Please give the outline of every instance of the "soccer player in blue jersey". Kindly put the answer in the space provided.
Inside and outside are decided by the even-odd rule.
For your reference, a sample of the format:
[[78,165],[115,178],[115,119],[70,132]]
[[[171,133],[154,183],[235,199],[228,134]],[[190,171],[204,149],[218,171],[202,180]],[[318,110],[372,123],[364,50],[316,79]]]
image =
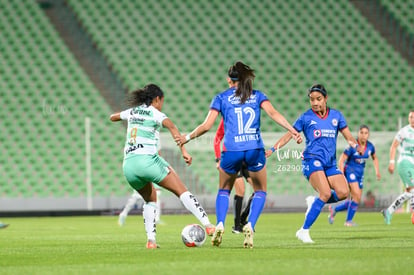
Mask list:
[[377,178],[379,181],[381,177],[379,167],[378,158],[376,157],[374,145],[368,140],[369,136],[369,129],[367,125],[361,125],[358,132],[357,143],[364,149],[364,153],[361,155],[353,148],[349,146],[349,147],[345,149],[340,158],[338,164],[340,170],[344,173],[350,188],[351,198],[333,208],[329,204],[329,209],[330,213],[328,217],[329,224],[333,224],[335,216],[337,212],[347,210],[347,216],[345,226],[355,226],[353,218],[358,208],[361,198],[363,186],[364,171],[367,159],[372,157]]
[[[358,152],[362,154],[364,149],[356,141],[348,128],[344,116],[337,110],[328,107],[327,102],[328,96],[327,91],[323,85],[319,84],[314,84],[308,91],[311,108],[300,116],[296,121],[293,126],[298,132],[303,132],[306,140],[306,147],[303,153],[302,169],[304,175],[308,180],[314,189],[319,193],[319,197],[309,197],[306,199],[308,206],[305,216],[305,220],[303,225],[296,233],[297,238],[305,243],[313,243],[309,233],[310,228],[316,220],[325,204],[330,203],[337,202],[348,197],[349,193],[349,189],[345,177],[338,168],[336,162],[336,148],[338,132],[341,132],[351,147],[355,148]],[[271,149],[266,152],[266,156],[281,148],[290,141],[292,135],[288,133],[279,139]]]
[[298,133],[279,112],[275,110],[265,94],[258,90],[253,90],[254,70],[247,65],[239,61],[229,68],[227,80],[229,88],[214,97],[210,106],[210,110],[207,115],[204,122],[198,126],[189,134],[176,137],[176,142],[180,146],[210,130],[219,114],[223,117],[225,130],[223,143],[226,148],[221,154],[219,174],[219,188],[216,200],[217,227],[212,239],[212,245],[217,246],[221,245],[225,221],[229,205],[229,197],[238,173],[245,162],[253,183],[254,195],[252,200],[250,213],[247,223],[243,228],[244,238],[243,247],[253,247],[253,234],[256,223],[264,207],[267,189],[267,180],[265,152],[260,130],[260,115],[262,109],[276,122],[289,131],[290,135],[299,143],[303,140]]

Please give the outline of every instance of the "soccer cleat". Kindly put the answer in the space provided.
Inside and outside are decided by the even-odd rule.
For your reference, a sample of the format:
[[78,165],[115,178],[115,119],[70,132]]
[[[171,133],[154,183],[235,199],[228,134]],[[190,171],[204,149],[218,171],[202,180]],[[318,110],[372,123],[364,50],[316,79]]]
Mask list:
[[414,211],[411,216],[411,219],[413,225],[414,223]]
[[237,225],[239,226],[233,226],[232,229],[232,233],[239,234],[243,232],[243,227],[242,229],[241,225]]
[[124,226],[126,219],[127,216],[120,214],[119,217],[118,222],[119,226],[122,226],[120,227]]
[[309,229],[305,229],[301,228],[296,233],[296,237],[304,243],[314,243],[314,242],[310,237],[309,233]]
[[5,224],[0,222],[0,229],[1,229],[5,228],[9,226],[9,224]]
[[213,246],[220,246],[220,245],[222,241],[222,236],[224,233],[224,227],[222,223],[219,223],[215,228],[214,234],[213,234],[211,242]]
[[215,226],[212,224],[207,225],[205,226],[206,234],[209,236],[213,236],[213,235],[215,231]]
[[328,220],[329,224],[333,224],[334,223],[334,219],[336,214],[335,210],[333,209],[331,205],[330,204],[328,208],[329,210]]
[[310,196],[306,197],[306,199],[307,209],[305,213],[305,217],[306,217],[311,208],[311,207],[316,199],[316,197],[314,196]]
[[381,210],[382,215],[384,216],[384,220],[385,224],[389,225],[391,224],[391,220],[392,216],[387,209],[382,209],[384,210]]
[[344,223],[344,226],[349,227],[354,227],[358,225],[352,221],[348,221]]
[[244,248],[253,248],[253,238],[254,232],[252,228],[250,222],[243,227],[243,231],[245,238],[243,244]]
[[149,249],[155,249],[160,248],[156,243],[156,241],[154,240],[148,240],[147,245],[146,243],[146,248]]

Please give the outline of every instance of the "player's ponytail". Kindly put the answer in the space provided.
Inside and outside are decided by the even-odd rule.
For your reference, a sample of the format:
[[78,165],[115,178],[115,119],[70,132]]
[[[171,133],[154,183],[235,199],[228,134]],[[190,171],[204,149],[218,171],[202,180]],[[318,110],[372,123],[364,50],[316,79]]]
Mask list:
[[138,106],[144,104],[148,106],[151,105],[152,101],[157,97],[163,98],[164,94],[160,87],[154,84],[149,84],[140,89],[138,89],[130,93],[127,100],[129,106],[132,107]]
[[239,97],[242,104],[245,103],[250,96],[253,90],[253,81],[255,77],[254,70],[247,65],[240,61],[238,61],[233,65],[229,68],[228,75],[231,80],[236,82],[237,81],[238,83],[235,95]]

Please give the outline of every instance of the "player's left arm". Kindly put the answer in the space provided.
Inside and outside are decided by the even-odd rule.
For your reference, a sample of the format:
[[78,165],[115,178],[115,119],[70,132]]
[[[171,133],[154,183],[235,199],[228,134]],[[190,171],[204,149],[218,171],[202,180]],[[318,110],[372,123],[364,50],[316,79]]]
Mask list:
[[270,101],[266,100],[261,103],[261,108],[265,111],[268,116],[272,118],[274,121],[283,127],[291,133],[293,139],[299,144],[303,141],[301,136],[285,118],[285,117],[276,110],[270,102]]
[[379,167],[379,162],[377,157],[375,153],[374,152],[371,156],[373,160],[375,170],[376,174],[377,181],[378,180],[382,179],[381,178]]
[[[177,127],[176,126],[169,118],[165,118],[162,122],[163,127],[167,128],[170,132],[173,138],[177,136],[181,136],[181,134]],[[180,146],[181,152],[184,159],[187,164],[190,165],[192,161],[192,158],[190,154],[188,154],[188,153],[184,146]]]
[[362,146],[358,146],[358,144],[354,137],[352,135],[348,127],[346,127],[340,130],[340,131],[344,137],[347,141],[350,146],[356,149],[358,153],[362,155],[364,153],[364,149]]

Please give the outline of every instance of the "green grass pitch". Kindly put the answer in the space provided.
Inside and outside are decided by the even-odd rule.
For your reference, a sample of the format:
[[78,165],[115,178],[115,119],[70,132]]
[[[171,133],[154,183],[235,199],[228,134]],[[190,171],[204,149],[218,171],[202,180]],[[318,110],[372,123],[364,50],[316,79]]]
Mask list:
[[221,247],[212,247],[209,238],[201,248],[188,248],[183,245],[180,234],[182,228],[187,224],[197,222],[192,215],[162,215],[163,224],[158,226],[157,242],[162,248],[148,251],[145,247],[146,239],[141,216],[128,216],[126,225],[121,228],[117,225],[117,216],[62,217],[22,218],[2,218],[3,222],[11,223],[8,228],[0,230],[0,274],[205,274],[412,274],[412,264],[414,256],[414,227],[408,214],[395,214],[391,225],[384,225],[381,213],[357,213],[355,220],[357,227],[343,227],[345,213],[337,213],[335,224],[329,225],[327,221],[327,213],[323,212],[312,228],[311,235],[315,244],[304,244],[296,239],[295,232],[302,225],[304,213],[281,213],[263,214],[257,223],[253,249],[242,249],[243,235],[231,234],[232,215],[228,215],[228,223]]

